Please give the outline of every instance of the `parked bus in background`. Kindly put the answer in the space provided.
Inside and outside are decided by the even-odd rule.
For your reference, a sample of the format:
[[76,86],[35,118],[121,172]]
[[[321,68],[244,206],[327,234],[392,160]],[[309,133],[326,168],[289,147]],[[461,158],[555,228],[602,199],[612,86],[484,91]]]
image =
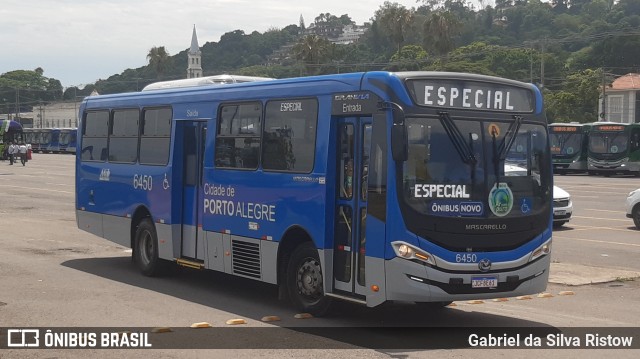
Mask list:
[[25,129],[25,135],[29,139],[28,141],[31,145],[32,146],[32,150],[34,153],[40,151],[41,145],[40,145],[42,138],[42,132],[46,130],[45,129],[37,128],[31,128],[29,129]]
[[66,143],[66,146],[64,150],[65,153],[70,153],[74,154],[76,153],[77,145],[77,128],[73,128],[69,129],[65,129],[64,138],[65,138],[64,142]]
[[589,174],[602,174],[606,176],[613,174],[632,174],[636,176],[640,176],[640,124],[636,123],[632,124],[615,123],[607,122],[599,122],[593,124],[589,138],[588,169]]
[[64,128],[60,129],[56,129],[58,132],[58,144],[57,151],[54,151],[54,153],[75,153],[76,141],[76,137],[77,129],[71,128]]
[[[277,285],[301,310],[321,315],[334,297],[374,307],[388,300],[413,301],[431,309],[459,300],[513,296],[542,292],[548,283],[552,226],[552,166],[541,92],[533,85],[495,77],[457,73],[427,72],[368,72],[195,87],[172,88],[84,98],[80,108],[81,126],[76,162],[76,211],[78,228],[133,249],[134,261],[145,276],[161,274],[171,262],[197,269],[209,269]],[[527,160],[519,174],[505,175],[505,161],[517,136],[522,139],[519,150]]]
[[40,152],[43,153],[49,153],[50,151],[52,140],[53,134],[53,129],[49,128],[45,129],[41,129],[40,135],[39,148]]
[[65,128],[61,129],[43,128],[32,129],[25,129],[25,141],[32,144],[32,150],[35,152],[39,151],[45,153],[76,153],[77,137],[77,128]]
[[59,128],[53,128],[49,129],[45,136],[46,140],[42,144],[42,148],[44,152],[53,153],[59,153],[61,149],[60,141],[61,131]]
[[554,173],[563,174],[571,172],[578,173],[586,173],[588,170],[588,159],[589,136],[591,124],[568,123],[553,123],[549,125],[549,137]]
[[21,124],[17,121],[0,119],[0,158],[4,160],[8,158],[6,151],[8,147],[10,142],[17,143],[24,141],[23,128]]
[[37,136],[39,136],[38,129],[32,128],[24,128],[23,131],[24,135],[25,143],[31,144],[33,151],[35,143],[38,141]]

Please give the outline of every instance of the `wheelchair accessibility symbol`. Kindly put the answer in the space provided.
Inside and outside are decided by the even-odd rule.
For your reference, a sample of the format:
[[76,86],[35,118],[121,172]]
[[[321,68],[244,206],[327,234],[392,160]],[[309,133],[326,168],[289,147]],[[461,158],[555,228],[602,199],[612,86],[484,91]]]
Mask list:
[[523,214],[525,214],[529,213],[532,209],[531,199],[527,198],[523,198],[521,204],[521,210]]
[[169,183],[166,172],[164,175],[163,186],[164,190],[166,190],[170,187]]

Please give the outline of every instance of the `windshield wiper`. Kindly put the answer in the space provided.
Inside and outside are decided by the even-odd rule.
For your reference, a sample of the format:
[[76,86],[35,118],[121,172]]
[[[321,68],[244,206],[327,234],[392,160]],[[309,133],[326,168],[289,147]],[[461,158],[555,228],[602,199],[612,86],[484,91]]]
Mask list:
[[493,143],[493,149],[494,155],[493,160],[494,164],[496,181],[496,185],[499,185],[500,181],[500,177],[499,164],[505,161],[508,150],[511,148],[521,125],[523,117],[516,115],[513,116],[515,121],[511,124],[506,132],[502,141],[498,147],[496,140],[498,135],[496,128],[491,134]]
[[475,180],[475,171],[477,163],[477,159],[473,152],[473,141],[472,134],[469,132],[469,142],[467,142],[460,130],[447,112],[439,112],[439,118],[448,136],[461,159],[464,163],[471,166],[471,179],[473,183]]
[[439,112],[439,118],[448,136],[452,142],[462,161],[466,164],[475,165],[477,160],[473,152],[471,133],[469,135],[469,143],[467,143],[464,136],[451,118],[447,112]]
[[522,116],[514,116],[515,121],[510,125],[501,143],[497,154],[500,161],[504,161],[506,158],[506,154],[513,144],[522,122]]

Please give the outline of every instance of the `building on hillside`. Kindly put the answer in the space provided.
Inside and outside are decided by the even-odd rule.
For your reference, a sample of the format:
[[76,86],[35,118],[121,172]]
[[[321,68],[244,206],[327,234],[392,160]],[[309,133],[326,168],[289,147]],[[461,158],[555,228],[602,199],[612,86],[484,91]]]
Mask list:
[[329,38],[328,40],[333,43],[336,44],[346,45],[354,43],[358,41],[361,36],[363,36],[367,29],[366,23],[365,26],[351,25],[345,25],[342,30],[342,33],[338,36],[334,38]]
[[191,46],[187,53],[188,61],[187,74],[187,78],[195,78],[202,77],[203,72],[201,65],[201,51],[199,47],[197,37],[195,25],[194,24],[192,35]]
[[302,36],[311,35],[316,35],[327,39],[339,37],[343,30],[343,25],[339,23],[334,23],[322,22],[320,23],[311,23],[306,29],[302,30]]
[[600,116],[600,121],[604,121],[622,123],[635,123],[640,122],[640,73],[630,73],[616,79],[609,87],[605,87],[604,92],[604,101],[601,94],[599,99],[599,103],[598,107]]
[[301,33],[302,36],[311,35],[316,35],[336,44],[350,44],[356,42],[365,33],[368,28],[366,22],[362,27],[354,24],[348,25],[343,25],[339,23],[328,23],[324,22],[318,24],[312,23],[305,29]]
[[295,59],[293,54],[294,50],[295,43],[289,43],[284,45],[283,45],[278,49],[274,51],[271,55],[267,56],[267,65],[290,65],[295,63]]
[[[332,43],[339,45],[348,45],[357,42],[365,33],[369,28],[369,24],[365,23],[364,25],[360,26],[354,24],[350,25],[329,25],[323,22],[320,27],[312,23],[309,27],[303,30],[296,41],[300,41],[300,38],[309,35],[316,35],[327,40]],[[295,55],[292,53],[296,43],[294,42],[282,46],[267,57],[267,65],[290,65],[295,63]]]

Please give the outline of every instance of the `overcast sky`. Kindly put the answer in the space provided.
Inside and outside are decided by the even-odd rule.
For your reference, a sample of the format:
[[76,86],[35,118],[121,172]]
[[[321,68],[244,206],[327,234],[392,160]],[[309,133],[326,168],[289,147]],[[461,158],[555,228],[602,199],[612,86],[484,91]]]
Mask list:
[[[328,12],[337,16],[347,14],[358,24],[368,21],[385,0],[183,0],[2,0],[0,4],[0,74],[15,70],[33,70],[40,66],[44,71],[44,76],[60,80],[63,87],[82,86],[124,71],[128,68],[137,68],[147,64],[146,54],[153,46],[164,46],[171,56],[190,47],[192,29],[195,24],[200,47],[207,42],[217,42],[224,33],[240,29],[249,34],[254,31],[263,32],[271,28],[283,28],[291,24],[298,24],[301,14],[307,26],[321,13]],[[394,0],[408,8],[420,5],[416,0]]]

